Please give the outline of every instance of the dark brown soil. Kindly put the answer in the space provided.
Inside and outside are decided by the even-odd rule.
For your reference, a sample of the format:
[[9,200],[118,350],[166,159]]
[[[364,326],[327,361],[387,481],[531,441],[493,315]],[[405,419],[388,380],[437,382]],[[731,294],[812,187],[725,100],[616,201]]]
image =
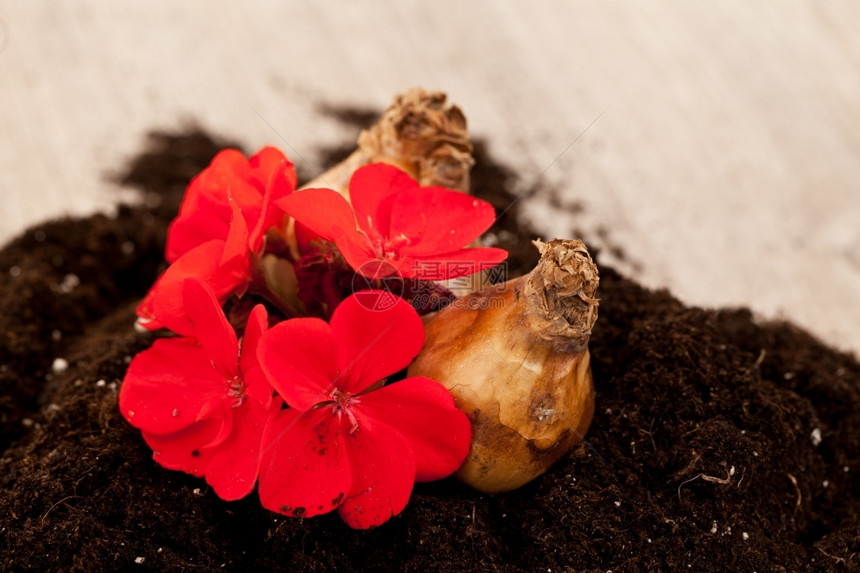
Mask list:
[[[147,194],[146,206],[122,207],[117,215],[55,221],[30,229],[0,252],[0,571],[161,571],[362,570],[435,571],[858,571],[860,560],[860,364],[850,356],[832,350],[789,323],[760,324],[744,309],[706,310],[684,306],[665,291],[649,291],[603,266],[600,317],[591,343],[598,405],[586,445],[530,485],[508,494],[480,495],[452,480],[418,485],[403,515],[372,531],[352,531],[335,514],[306,520],[284,518],[263,510],[254,495],[233,504],[219,500],[203,481],[158,467],[138,433],[117,412],[117,390],[130,357],[152,341],[132,330],[134,306],[152,282],[161,265],[166,229],[187,182],[223,144],[198,131],[156,135],[123,178]],[[512,174],[493,161],[486,146],[478,145],[475,190],[502,211],[511,203]],[[511,274],[531,266],[533,232],[516,224],[516,203],[494,230],[502,245],[512,249]]]

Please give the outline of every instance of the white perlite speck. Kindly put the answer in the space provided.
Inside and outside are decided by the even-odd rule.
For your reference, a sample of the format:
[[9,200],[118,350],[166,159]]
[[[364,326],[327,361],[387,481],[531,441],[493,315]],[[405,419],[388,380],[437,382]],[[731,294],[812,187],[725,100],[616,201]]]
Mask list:
[[62,358],[56,358],[52,364],[52,373],[59,374],[63,372],[67,369],[69,365],[68,361]]
[[58,292],[62,294],[67,294],[72,292],[75,288],[79,286],[81,282],[78,276],[72,273],[65,275],[61,283],[56,287]]
[[145,562],[145,558],[143,557],[136,557],[134,561],[137,564],[142,564]]
[[810,435],[811,440],[814,446],[819,446],[822,441],[822,436],[820,428],[815,427],[812,431]]

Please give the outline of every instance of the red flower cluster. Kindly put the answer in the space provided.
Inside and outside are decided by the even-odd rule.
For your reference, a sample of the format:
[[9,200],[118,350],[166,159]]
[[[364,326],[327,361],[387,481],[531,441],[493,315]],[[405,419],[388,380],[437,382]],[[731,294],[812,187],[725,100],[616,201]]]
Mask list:
[[274,200],[275,204],[296,219],[318,237],[334,243],[353,269],[372,279],[396,273],[401,277],[431,280],[443,280],[457,278],[500,263],[507,257],[507,252],[497,248],[466,248],[496,220],[491,204],[463,193],[439,187],[421,187],[407,174],[393,166],[385,164],[373,164],[358,169],[351,179],[349,187],[351,205],[338,193],[330,189],[310,189]]
[[157,461],[165,467],[203,476],[221,498],[231,500],[242,498],[253,490],[258,476],[261,437],[267,422],[280,409],[280,399],[273,398],[272,388],[263,375],[257,355],[257,347],[267,327],[267,313],[262,305],[256,306],[250,316],[240,348],[235,332],[226,319],[211,288],[199,280],[188,279],[182,284],[183,303],[189,318],[188,329],[194,336],[159,339],[148,349],[135,356],[128,369],[119,397],[120,411],[131,424],[141,430]]
[[454,407],[453,397],[437,381],[415,376],[377,389],[377,383],[407,366],[421,349],[424,339],[423,321],[403,298],[385,311],[369,310],[354,296],[344,301],[335,311],[330,324],[314,317],[288,320],[273,327],[260,345],[259,356],[269,381],[292,408],[280,411],[267,426],[263,439],[263,455],[259,492],[263,506],[291,516],[311,516],[337,509],[344,520],[353,527],[364,528],[380,524],[404,509],[414,482],[436,480],[456,470],[468,454],[471,432],[467,417]]
[[[337,275],[347,269],[373,279],[391,274],[444,290],[429,281],[462,276],[470,266],[484,268],[505,259],[504,250],[467,247],[494,219],[490,205],[461,193],[434,187],[424,188],[395,167],[379,164],[358,169],[350,185],[352,205],[334,191],[323,189],[297,191],[294,167],[279,150],[266,147],[248,160],[235,150],[222,151],[190,184],[179,214],[169,230],[166,258],[170,265],[138,307],[139,322],[151,330],[165,326],[180,336],[159,339],[132,360],[121,389],[119,403],[122,415],[141,432],[159,464],[204,478],[221,498],[235,501],[258,487],[262,506],[289,516],[312,516],[336,510],[352,528],[377,526],[404,509],[415,482],[439,479],[455,471],[468,454],[471,430],[467,417],[455,407],[452,396],[436,381],[420,377],[388,381],[417,355],[424,343],[423,323],[410,302],[388,291],[375,290],[371,279],[360,293],[345,292]],[[322,286],[328,321],[295,313],[314,309],[299,302],[297,293]],[[235,303],[243,297],[272,305]],[[438,274],[440,264],[451,270]],[[233,309],[228,320],[225,305]]]
[[267,146],[248,160],[237,150],[224,150],[215,157],[210,165],[193,180],[187,190],[179,214],[169,229],[166,256],[171,265],[156,282],[138,308],[138,323],[149,329],[166,327],[180,334],[188,334],[186,314],[181,293],[183,281],[187,278],[196,278],[208,284],[221,303],[233,295],[241,295],[255,282],[261,280],[260,259],[263,253],[266,232],[283,223],[284,213],[274,205],[275,201],[292,193],[297,182],[294,167],[280,151]]

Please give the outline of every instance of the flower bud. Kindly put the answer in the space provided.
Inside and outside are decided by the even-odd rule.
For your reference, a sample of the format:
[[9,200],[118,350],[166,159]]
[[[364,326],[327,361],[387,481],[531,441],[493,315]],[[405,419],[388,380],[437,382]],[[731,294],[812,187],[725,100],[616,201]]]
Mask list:
[[593,385],[587,344],[597,313],[598,272],[584,244],[578,240],[554,240],[547,243],[535,241],[542,257],[531,273],[455,301],[427,323],[425,347],[409,368],[409,376],[423,375],[441,382],[453,395],[457,406],[467,414],[474,428],[470,454],[456,474],[459,479],[478,490],[489,493],[513,490],[537,477],[581,441],[591,421],[594,408]]

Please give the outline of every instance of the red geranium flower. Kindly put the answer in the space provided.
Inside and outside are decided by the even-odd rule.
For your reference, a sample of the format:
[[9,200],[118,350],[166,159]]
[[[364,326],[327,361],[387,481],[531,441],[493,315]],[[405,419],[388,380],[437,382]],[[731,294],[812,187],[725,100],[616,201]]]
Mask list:
[[258,474],[261,439],[266,422],[281,405],[281,401],[273,398],[273,391],[262,372],[256,356],[257,346],[267,327],[266,311],[262,305],[256,306],[250,315],[240,349],[235,332],[227,321],[211,288],[198,280],[188,279],[183,284],[183,299],[195,338],[169,338],[156,340],[150,348],[136,355],[127,372],[119,396],[120,411],[129,423],[141,430],[146,441],[154,451],[153,458],[164,467],[189,473],[206,479],[220,497],[228,501],[242,498],[253,490]]
[[283,220],[285,213],[272,202],[291,193],[295,189],[296,178],[293,166],[279,150],[267,146],[248,160],[237,150],[226,150],[219,153],[208,167],[195,178],[188,187],[180,212],[169,229],[166,256],[171,265],[155,283],[137,309],[138,323],[149,329],[166,327],[180,334],[188,335],[187,318],[182,300],[182,284],[186,278],[196,278],[208,284],[221,302],[234,294],[241,295],[259,276],[259,259],[265,247],[265,233]]
[[351,205],[338,193],[329,189],[308,189],[276,200],[275,204],[322,239],[334,242],[352,268],[366,276],[373,278],[390,275],[393,271],[402,277],[426,280],[445,280],[473,274],[497,264],[507,258],[507,251],[495,248],[465,248],[493,223],[495,216],[494,208],[487,202],[463,193],[439,187],[422,187],[406,173],[391,165],[378,163],[359,168],[352,177],[349,187]]
[[291,516],[314,516],[337,508],[342,518],[353,528],[377,526],[404,509],[415,482],[440,479],[459,468],[469,451],[471,429],[467,416],[455,408],[453,398],[440,383],[423,377],[413,377],[379,388],[383,379],[407,366],[424,344],[423,323],[412,307],[399,297],[386,311],[374,311],[362,306],[354,295],[338,305],[329,324],[318,318],[296,318],[276,325],[264,336],[259,348],[260,363],[268,379],[291,408],[279,411],[268,425],[263,440],[259,493],[263,507]]
[[[273,147],[264,147],[248,160],[239,150],[231,149],[223,150],[214,157],[210,165],[195,177],[188,186],[178,216],[171,224],[167,237],[166,260],[171,263],[190,250],[210,240],[216,239],[225,240],[228,236],[234,214],[231,204],[238,206],[251,232],[249,236],[249,248],[255,252],[259,251],[264,232],[282,219],[284,212],[270,207],[269,203],[294,189],[297,181],[294,166],[281,151]],[[267,201],[263,201],[271,182],[277,187]],[[280,179],[271,181],[275,174]]]

